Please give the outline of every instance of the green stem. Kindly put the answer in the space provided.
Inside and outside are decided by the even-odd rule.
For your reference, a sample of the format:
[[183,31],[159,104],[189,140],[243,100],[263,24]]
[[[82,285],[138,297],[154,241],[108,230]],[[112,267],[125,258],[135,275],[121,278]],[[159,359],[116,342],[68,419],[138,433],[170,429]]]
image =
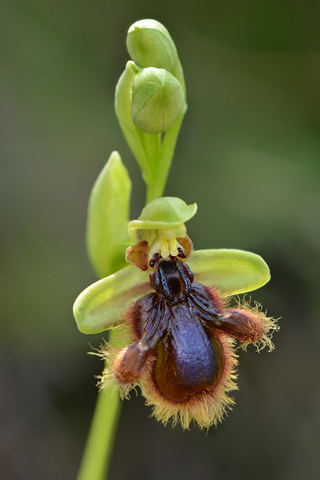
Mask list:
[[187,106],[185,106],[176,119],[174,123],[169,130],[165,133],[163,141],[160,148],[160,153],[158,158],[156,167],[153,171],[152,179],[147,184],[147,194],[146,205],[155,199],[159,198],[163,195],[173,157],[178,136]]
[[[120,415],[121,405],[119,399],[119,391],[114,391],[114,387],[110,387],[99,392],[94,414],[78,475],[76,480],[106,480],[112,453],[118,422]],[[115,335],[113,331],[112,335],[114,341]]]

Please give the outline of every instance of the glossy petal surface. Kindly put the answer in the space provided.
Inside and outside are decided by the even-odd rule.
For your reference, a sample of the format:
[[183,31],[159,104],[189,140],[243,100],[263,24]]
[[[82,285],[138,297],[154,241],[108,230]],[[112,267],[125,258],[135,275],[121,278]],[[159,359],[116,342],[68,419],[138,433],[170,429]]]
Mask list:
[[227,295],[233,295],[248,292],[260,288],[270,280],[270,272],[267,264],[259,255],[249,252],[240,250],[224,249],[218,249],[216,250],[201,250],[193,252],[187,262],[191,270],[195,276],[195,281],[203,284],[207,286],[214,286]]
[[83,291],[78,297],[74,304],[73,311],[79,330],[83,333],[89,334],[98,333],[115,326],[123,322],[123,314],[130,304],[135,301],[140,297],[151,291],[148,272],[143,272],[130,264],[116,273],[96,282]]

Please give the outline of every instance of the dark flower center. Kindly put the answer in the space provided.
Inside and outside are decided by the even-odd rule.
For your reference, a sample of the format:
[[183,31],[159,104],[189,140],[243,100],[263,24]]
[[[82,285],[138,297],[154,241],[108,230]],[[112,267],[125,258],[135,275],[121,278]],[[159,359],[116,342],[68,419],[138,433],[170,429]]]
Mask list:
[[188,400],[190,396],[202,391],[211,391],[220,379],[224,365],[224,353],[223,348],[215,334],[213,323],[219,313],[207,288],[199,284],[193,282],[193,275],[188,266],[179,257],[172,257],[165,259],[159,258],[156,263],[155,270],[150,276],[150,280],[155,292],[145,296],[136,303],[134,316],[137,335],[141,338],[140,342],[141,348],[148,348],[156,352],[156,362],[154,367],[153,376],[155,384],[162,395],[173,402],[183,402]]

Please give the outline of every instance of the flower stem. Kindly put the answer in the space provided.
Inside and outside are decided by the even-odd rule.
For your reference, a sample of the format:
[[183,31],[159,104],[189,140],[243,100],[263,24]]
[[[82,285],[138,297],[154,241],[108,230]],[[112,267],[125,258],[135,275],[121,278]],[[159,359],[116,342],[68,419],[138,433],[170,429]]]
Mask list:
[[[106,480],[112,453],[121,407],[118,391],[114,391],[114,387],[110,387],[99,392],[94,414],[78,475],[76,480]],[[110,340],[116,336],[111,331]]]
[[156,155],[157,163],[152,173],[152,177],[148,183],[147,181],[147,192],[146,205],[155,199],[163,196],[169,172],[173,157],[178,136],[182,122],[187,106],[185,105],[172,126],[165,134],[160,149]]

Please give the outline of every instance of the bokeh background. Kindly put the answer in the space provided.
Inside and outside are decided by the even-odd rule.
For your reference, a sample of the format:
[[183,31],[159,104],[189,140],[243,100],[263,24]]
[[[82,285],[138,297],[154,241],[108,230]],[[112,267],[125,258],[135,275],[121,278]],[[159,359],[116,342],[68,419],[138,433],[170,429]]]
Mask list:
[[252,295],[275,317],[281,316],[281,331],[275,335],[276,351],[257,355],[252,347],[240,354],[239,391],[233,394],[237,405],[220,427],[203,432],[193,427],[186,432],[156,423],[139,395],[123,406],[110,473],[110,480],[147,479],[283,480],[318,479],[320,474],[319,292],[320,130],[320,3],[316,1],[276,0],[252,2],[245,0],[215,1],[151,0],[65,0],[2,0],[0,7],[1,104],[0,131],[1,165],[1,204],[0,477],[7,480],[75,479],[97,396],[94,375],[101,373],[102,362],[86,353],[101,342],[101,335],[87,337],[78,332],[70,310],[77,293],[95,280],[84,247],[87,200],[94,181],[113,149],[119,150],[133,180],[132,219],[138,216],[144,203],[145,189],[137,166],[123,138],[113,110],[114,88],[128,58],[124,43],[128,26],[140,18],[154,18],[166,24],[177,46],[186,77],[189,107],[181,133],[166,193],[199,204],[199,213],[187,226],[196,248],[241,248],[259,253],[270,263],[272,282]]

